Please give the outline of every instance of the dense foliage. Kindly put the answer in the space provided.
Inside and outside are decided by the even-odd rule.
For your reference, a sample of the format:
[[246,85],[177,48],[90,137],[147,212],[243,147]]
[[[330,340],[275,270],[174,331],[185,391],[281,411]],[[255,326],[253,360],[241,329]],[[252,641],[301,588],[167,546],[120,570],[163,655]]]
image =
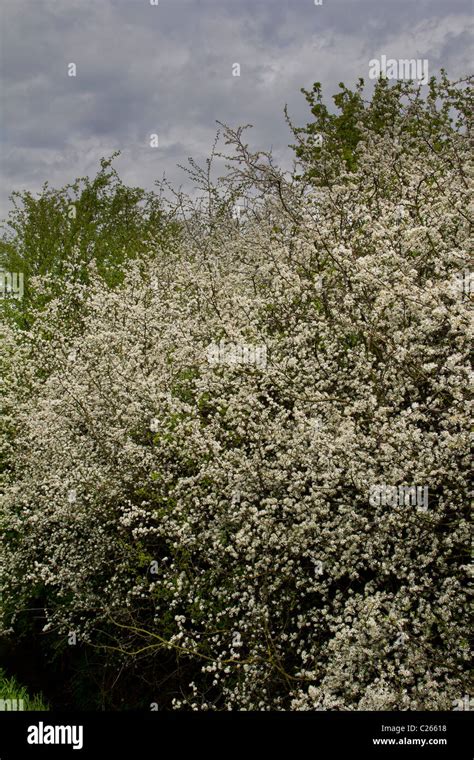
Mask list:
[[[180,236],[149,236],[146,248],[122,267],[123,281],[111,288],[98,272],[100,261],[83,263],[88,275],[78,279],[74,261],[64,262],[60,291],[41,300],[41,278],[36,284],[39,304],[26,330],[9,321],[4,331],[5,483],[1,517],[4,540],[4,629],[29,636],[28,608],[44,609],[44,638],[90,648],[130,683],[141,678],[144,698],[134,704],[215,709],[320,709],[337,710],[448,709],[468,691],[467,581],[470,569],[469,484],[470,285],[468,252],[472,241],[471,83],[451,83],[443,76],[424,100],[415,86],[378,84],[371,106],[363,106],[360,89],[348,99],[358,135],[342,154],[331,137],[344,141],[346,121],[337,125],[327,116],[316,128],[331,131],[316,155],[299,130],[299,167],[289,175],[278,170],[266,153],[252,153],[243,141],[244,130],[223,129],[230,151],[228,174],[213,185],[210,168],[191,167],[206,192],[196,202],[179,195],[169,218],[180,219]],[[374,498],[374,488],[428,488],[428,503]]]

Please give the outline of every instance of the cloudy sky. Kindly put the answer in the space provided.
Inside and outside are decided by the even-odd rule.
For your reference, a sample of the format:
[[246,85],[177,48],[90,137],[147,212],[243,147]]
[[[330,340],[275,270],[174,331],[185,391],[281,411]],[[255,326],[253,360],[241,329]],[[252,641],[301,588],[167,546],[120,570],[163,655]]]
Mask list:
[[[248,141],[256,148],[272,148],[281,164],[289,165],[291,136],[282,113],[287,102],[293,122],[304,125],[309,111],[299,89],[320,80],[328,97],[335,91],[340,80],[351,87],[360,75],[368,80],[368,61],[384,54],[393,58],[428,58],[430,75],[444,66],[452,78],[472,73],[472,0],[323,0],[321,7],[312,0],[159,0],[156,6],[149,0],[0,0],[1,79],[0,88],[1,163],[0,217],[4,217],[10,206],[8,195],[14,190],[38,191],[45,181],[57,187],[86,174],[95,175],[100,157],[122,151],[115,164],[125,182],[149,188],[164,174],[176,185],[185,179],[176,164],[186,162],[188,155],[202,161],[209,153],[219,120],[234,126],[250,123],[254,126]],[[159,134],[159,148],[150,147],[150,134]],[[76,65],[76,77],[68,76],[68,65]],[[232,76],[234,63],[240,64],[240,77]]]

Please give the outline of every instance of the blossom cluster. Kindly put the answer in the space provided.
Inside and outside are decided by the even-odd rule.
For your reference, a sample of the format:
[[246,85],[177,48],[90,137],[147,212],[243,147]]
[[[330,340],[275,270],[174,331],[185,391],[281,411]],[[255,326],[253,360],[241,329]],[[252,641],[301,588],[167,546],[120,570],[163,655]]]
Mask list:
[[[172,706],[193,709],[398,710],[447,709],[467,692],[468,626],[465,617],[470,559],[469,502],[469,385],[472,381],[469,351],[472,329],[470,292],[452,292],[451,279],[469,267],[471,168],[467,141],[461,133],[440,151],[427,147],[422,136],[401,129],[397,135],[367,133],[359,143],[357,171],[341,173],[328,192],[313,192],[293,181],[271,194],[239,226],[223,216],[208,230],[204,246],[192,223],[174,249],[151,245],[148,259],[129,266],[124,285],[110,290],[93,276],[89,287],[65,283],[63,295],[44,308],[27,334],[7,328],[3,349],[6,433],[1,448],[9,463],[1,509],[4,576],[3,620],[5,630],[16,630],[21,610],[41,598],[49,636],[64,636],[75,630],[80,641],[102,646],[113,641],[116,661],[139,656],[141,667],[166,653],[174,655],[186,674]],[[265,346],[265,361],[208,361],[208,346]],[[430,495],[428,509],[407,508],[403,496],[415,487]],[[76,326],[61,319],[66,303],[82,307]],[[391,498],[370,498],[380,483],[393,490]]]

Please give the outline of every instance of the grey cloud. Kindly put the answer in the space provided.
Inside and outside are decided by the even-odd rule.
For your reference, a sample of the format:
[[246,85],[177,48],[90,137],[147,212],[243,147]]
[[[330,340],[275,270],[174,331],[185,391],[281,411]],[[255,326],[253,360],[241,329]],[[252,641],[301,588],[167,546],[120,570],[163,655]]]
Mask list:
[[[116,165],[125,181],[148,187],[165,172],[173,183],[184,180],[176,165],[191,155],[202,161],[207,155],[216,131],[216,119],[234,125],[250,122],[255,125],[251,139],[256,148],[272,147],[283,162],[291,161],[291,137],[282,114],[286,102],[296,123],[307,122],[307,107],[299,89],[320,80],[329,98],[341,80],[351,86],[359,76],[367,76],[369,59],[382,53],[396,57],[429,57],[431,74],[445,66],[452,77],[470,72],[470,0],[427,0],[394,2],[390,0],[324,0],[323,7],[315,7],[312,0],[160,0],[158,8],[144,0],[3,0],[0,15],[2,45],[0,162],[2,174],[0,216],[4,216],[9,206],[7,198],[12,189],[38,190],[46,179],[54,187],[97,169],[99,158],[119,148],[123,152]],[[149,148],[149,134],[156,132],[160,135],[160,149]],[[77,63],[77,78],[67,77],[67,63]],[[241,78],[231,76],[232,63],[241,64]]]

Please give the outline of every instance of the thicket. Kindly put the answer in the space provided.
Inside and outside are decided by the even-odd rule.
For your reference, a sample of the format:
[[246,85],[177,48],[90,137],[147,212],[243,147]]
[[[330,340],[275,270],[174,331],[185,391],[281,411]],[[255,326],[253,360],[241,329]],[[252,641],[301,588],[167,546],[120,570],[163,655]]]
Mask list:
[[[353,92],[341,85],[333,113],[324,105],[319,83],[306,93],[313,119],[305,128],[293,127],[296,161],[293,171],[281,172],[269,153],[250,150],[245,129],[224,127],[204,168],[192,160],[187,171],[199,193],[189,196],[162,185],[154,194],[124,187],[107,159],[95,180],[82,179],[62,190],[19,195],[0,249],[5,269],[24,272],[28,290],[22,302],[3,298],[2,385],[2,614],[4,635],[17,646],[36,646],[54,667],[68,661],[70,703],[80,706],[213,709],[447,710],[468,691],[468,579],[472,565],[469,517],[471,291],[469,251],[472,246],[472,80],[450,82],[443,72],[424,92],[412,83],[379,82],[368,101],[361,81]],[[374,488],[428,487],[429,505],[373,499]],[[214,180],[214,158],[226,158],[226,173]],[[251,361],[264,346],[265,362]]]

